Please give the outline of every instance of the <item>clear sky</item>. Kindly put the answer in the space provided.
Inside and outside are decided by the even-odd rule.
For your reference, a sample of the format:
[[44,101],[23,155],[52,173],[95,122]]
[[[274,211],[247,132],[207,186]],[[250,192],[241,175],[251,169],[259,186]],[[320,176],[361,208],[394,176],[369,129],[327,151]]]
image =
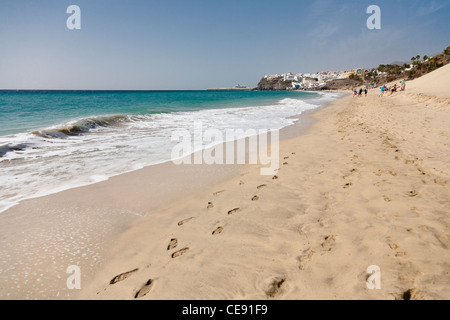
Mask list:
[[[205,89],[213,87],[229,87],[237,84],[255,86],[263,75],[290,72],[313,72],[331,70],[344,70],[360,67],[372,67],[396,61],[408,61],[412,56],[439,53],[450,44],[450,0],[308,0],[69,0],[0,0],[0,89],[144,89],[154,90],[175,89]],[[372,3],[381,7],[381,30],[369,30],[365,24],[370,15],[365,11]],[[81,30],[69,30],[66,25],[68,5],[74,5],[81,7]]]

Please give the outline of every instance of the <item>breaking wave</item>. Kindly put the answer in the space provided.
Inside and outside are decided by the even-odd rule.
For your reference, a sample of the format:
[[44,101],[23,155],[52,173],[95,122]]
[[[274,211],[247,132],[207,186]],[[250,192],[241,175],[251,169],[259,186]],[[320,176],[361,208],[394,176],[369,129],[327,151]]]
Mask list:
[[101,127],[105,128],[108,127],[118,126],[123,122],[128,120],[130,116],[122,115],[109,115],[103,116],[84,118],[63,125],[41,130],[33,131],[32,134],[47,138],[63,138],[69,136],[76,136],[81,135],[94,129]]

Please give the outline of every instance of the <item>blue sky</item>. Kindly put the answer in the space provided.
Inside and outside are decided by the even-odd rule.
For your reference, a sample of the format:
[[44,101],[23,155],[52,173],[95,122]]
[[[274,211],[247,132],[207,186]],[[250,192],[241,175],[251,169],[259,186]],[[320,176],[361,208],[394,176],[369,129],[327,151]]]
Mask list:
[[[359,67],[371,67],[395,61],[405,61],[413,56],[439,53],[450,44],[450,0],[370,0],[338,0],[239,0],[69,0],[0,0],[0,89],[140,89],[160,90],[169,89],[204,89],[212,87],[229,87],[237,84],[254,86],[264,74],[292,72],[313,72],[325,70],[343,70]],[[67,7],[74,4],[81,8],[81,30],[67,30]],[[367,30],[367,7],[374,4],[381,8],[381,30]]]

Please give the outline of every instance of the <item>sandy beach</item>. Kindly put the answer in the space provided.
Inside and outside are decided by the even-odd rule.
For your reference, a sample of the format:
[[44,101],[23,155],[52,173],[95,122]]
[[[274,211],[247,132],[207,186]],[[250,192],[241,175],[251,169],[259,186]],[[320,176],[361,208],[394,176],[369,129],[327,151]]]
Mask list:
[[[291,137],[280,141],[280,170],[272,176],[260,176],[260,165],[232,166],[158,165],[112,178],[107,181],[41,198],[27,200],[3,213],[4,224],[0,225],[4,259],[20,256],[22,261],[5,273],[0,292],[1,298],[100,299],[320,299],[450,299],[450,219],[450,91],[443,83],[450,82],[450,64],[428,75],[407,83],[407,91],[379,97],[379,89],[370,90],[367,97],[354,98],[349,94],[311,115],[315,120],[306,133],[300,134],[291,128]],[[70,291],[66,287],[67,263],[79,265],[82,272],[82,289]],[[379,266],[381,274],[381,290],[369,290],[366,285],[367,267]],[[77,236],[70,242],[47,248],[45,244],[58,241],[58,235],[73,231]],[[32,227],[27,215],[31,210],[35,213]],[[103,225],[107,238],[93,226]],[[89,253],[101,251],[101,258]]]

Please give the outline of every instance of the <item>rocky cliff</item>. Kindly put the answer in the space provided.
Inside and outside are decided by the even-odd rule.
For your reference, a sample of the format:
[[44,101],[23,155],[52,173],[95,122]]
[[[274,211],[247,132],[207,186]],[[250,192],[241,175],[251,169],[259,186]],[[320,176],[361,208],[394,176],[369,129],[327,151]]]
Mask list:
[[285,90],[288,88],[292,88],[292,81],[286,81],[281,77],[273,77],[271,78],[262,78],[258,84],[257,89],[258,90]]

